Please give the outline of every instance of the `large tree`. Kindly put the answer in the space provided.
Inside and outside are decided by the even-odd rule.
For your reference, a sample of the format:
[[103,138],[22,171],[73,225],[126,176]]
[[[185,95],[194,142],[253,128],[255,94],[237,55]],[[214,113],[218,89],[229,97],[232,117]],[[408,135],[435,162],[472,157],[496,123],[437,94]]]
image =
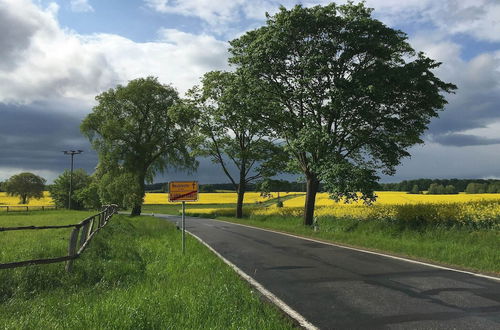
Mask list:
[[27,204],[31,198],[39,199],[42,198],[46,180],[43,178],[32,173],[26,172],[21,173],[11,177],[3,184],[4,188],[8,195],[13,196],[18,196],[20,199],[20,204]]
[[187,107],[182,108],[178,106],[179,100],[177,91],[172,86],[161,84],[154,76],[132,80],[125,86],[120,85],[97,96],[98,105],[94,107],[92,112],[85,118],[81,125],[81,130],[90,140],[93,146],[98,152],[100,164],[105,164],[106,169],[114,166],[122,172],[129,173],[134,187],[131,215],[140,215],[144,194],[145,181],[151,182],[157,172],[164,172],[167,168],[186,169],[195,169],[196,161],[190,153],[189,145],[192,141],[191,127],[193,123],[193,115]]
[[[203,78],[201,87],[195,87],[188,94],[190,101],[199,112],[198,126],[205,140],[200,149],[200,154],[210,157],[214,163],[219,164],[237,192],[237,200],[236,217],[241,218],[243,214],[243,203],[247,185],[256,180],[276,174],[284,155],[282,148],[273,141],[270,129],[266,126],[254,121],[251,114],[273,108],[273,103],[262,98],[256,97],[257,91],[254,82],[232,72],[211,71],[205,74]],[[235,173],[231,169],[236,169]]]
[[231,41],[231,61],[245,74],[260,80],[262,87],[282,106],[270,112],[261,112],[260,121],[269,125],[284,140],[307,182],[304,223],[310,226],[313,221],[315,198],[321,181],[334,199],[355,200],[360,198],[369,203],[376,198],[374,191],[379,172],[393,174],[402,157],[409,156],[408,147],[421,142],[420,136],[446,103],[443,92],[452,92],[456,87],[437,78],[432,71],[441,64],[420,53],[416,53],[408,43],[406,34],[388,27],[371,16],[372,10],[361,4],[332,5],[307,8],[296,6],[290,10],[283,8],[273,16],[268,16],[266,25]]

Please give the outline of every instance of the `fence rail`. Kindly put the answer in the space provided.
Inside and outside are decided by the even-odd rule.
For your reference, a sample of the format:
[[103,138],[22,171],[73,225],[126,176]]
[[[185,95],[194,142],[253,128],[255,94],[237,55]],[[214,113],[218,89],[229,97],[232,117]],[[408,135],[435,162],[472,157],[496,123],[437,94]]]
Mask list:
[[17,212],[22,211],[37,210],[43,210],[41,211],[49,210],[53,210],[57,209],[57,207],[53,205],[38,206],[18,205],[0,205],[0,209],[6,209],[6,212]]
[[102,211],[85,219],[78,224],[55,226],[38,226],[10,227],[0,227],[0,232],[5,231],[30,230],[41,230],[67,228],[73,228],[69,237],[68,252],[66,256],[56,257],[57,258],[36,259],[17,262],[7,263],[0,264],[0,269],[14,268],[38,264],[45,264],[61,262],[66,262],[66,271],[71,272],[74,260],[80,256],[88,246],[90,242],[97,232],[107,224],[111,218],[117,211],[117,205],[107,205],[109,206],[104,206]]

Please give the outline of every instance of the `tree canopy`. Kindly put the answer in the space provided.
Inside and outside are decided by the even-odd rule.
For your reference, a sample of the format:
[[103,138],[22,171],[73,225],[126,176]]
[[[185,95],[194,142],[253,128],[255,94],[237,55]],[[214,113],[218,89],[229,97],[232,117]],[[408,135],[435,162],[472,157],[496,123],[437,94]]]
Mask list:
[[[85,190],[89,189],[92,182],[91,177],[82,169],[77,169],[73,171],[72,178],[72,184],[71,207],[73,209],[83,209],[88,207],[87,198],[92,196],[83,196]],[[64,208],[68,207],[70,179],[71,174],[69,170],[65,170],[59,177],[55,179],[53,184],[49,188],[50,193],[55,205],[59,208]]]
[[20,204],[27,204],[31,198],[39,199],[43,197],[43,192],[45,188],[45,184],[46,180],[41,177],[29,172],[25,172],[11,176],[3,185],[3,186],[8,195],[20,197]]
[[[199,112],[198,125],[201,133],[205,139],[199,150],[201,155],[210,157],[214,163],[219,164],[225,174],[238,192],[236,217],[241,219],[244,195],[248,184],[256,180],[275,175],[278,171],[285,155],[279,145],[274,142],[271,136],[271,131],[267,126],[253,120],[252,113],[259,112],[273,107],[273,103],[262,97],[256,97],[258,91],[253,81],[232,72],[211,71],[205,74],[203,78],[201,87],[195,87],[188,94],[189,99]],[[235,173],[231,169],[236,169]]]
[[393,174],[402,157],[409,156],[408,148],[423,141],[419,137],[446,103],[443,92],[452,92],[457,86],[442,81],[431,72],[441,64],[420,53],[416,53],[409,44],[405,33],[388,27],[371,16],[372,10],[362,4],[332,5],[305,8],[299,5],[289,10],[283,7],[273,16],[268,16],[266,25],[247,33],[231,42],[231,62],[236,65],[239,71],[259,81],[262,89],[280,106],[270,111],[263,110],[256,119],[272,128],[276,135],[285,141],[287,149],[294,157],[294,162],[304,175],[307,182],[307,189],[304,219],[306,225],[312,225],[316,192],[321,181],[334,199],[355,200],[360,198],[369,203],[376,198],[373,190],[377,187],[378,173]]
[[120,85],[97,96],[98,105],[94,107],[92,112],[84,119],[81,125],[82,132],[87,136],[98,153],[99,159],[99,166],[106,170],[114,168],[132,175],[133,179],[132,185],[136,188],[131,196],[133,200],[132,215],[140,215],[144,196],[144,187],[145,181],[151,182],[156,173],[163,172],[169,168],[193,170],[196,166],[196,162],[189,148],[193,136],[191,128],[193,126],[194,114],[189,112],[188,108],[178,106],[180,102],[177,91],[171,86],[162,84],[154,76],[132,80],[125,86]]

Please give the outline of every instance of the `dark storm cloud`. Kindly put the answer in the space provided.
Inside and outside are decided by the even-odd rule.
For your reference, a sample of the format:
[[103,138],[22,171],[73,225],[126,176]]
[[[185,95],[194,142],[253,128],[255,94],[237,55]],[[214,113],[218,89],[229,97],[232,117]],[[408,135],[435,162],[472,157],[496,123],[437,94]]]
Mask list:
[[[429,126],[429,134],[438,135],[485,127],[488,123],[500,121],[500,93],[497,91],[482,92],[478,90],[477,92],[467,97],[468,98],[451,96],[450,99],[450,104],[446,106],[445,110],[439,113],[439,118],[434,119]],[[462,92],[458,89],[457,94]]]
[[[37,106],[19,106],[0,104],[0,180],[6,175],[2,172],[2,168],[15,168],[55,172],[55,177],[69,167],[70,158],[62,153],[63,150],[80,149],[84,150],[83,154],[75,156],[75,168],[83,168],[89,173],[93,172],[97,163],[97,155],[92,149],[87,139],[80,132],[79,127],[84,115],[78,116],[70,116],[59,111],[46,112],[47,104],[41,104]],[[197,180],[202,183],[214,183],[229,182],[218,164],[214,164],[208,159],[201,158],[198,170],[194,173],[188,173],[180,171],[169,170],[162,174],[158,174],[154,181],[158,182],[180,180]],[[54,178],[48,178],[50,182]]]
[[500,178],[500,154],[498,145],[481,145],[460,147],[448,146],[434,144],[421,145],[411,148],[410,152],[412,157],[403,159],[394,176],[381,176],[381,182],[397,182],[403,180],[422,178],[461,178],[465,179],[484,178]]
[[0,104],[0,147],[1,151],[0,168],[22,168],[54,171],[59,173],[69,166],[69,156],[64,155],[61,151],[71,149],[84,149],[84,154],[75,157],[75,167],[83,168],[89,172],[93,171],[97,161],[96,154],[91,149],[87,139],[80,134],[79,127],[82,118],[51,112],[42,111],[32,106],[16,106]]
[[433,137],[433,142],[435,142],[445,146],[456,146],[460,147],[465,146],[472,146],[485,145],[500,144],[500,139],[495,139],[485,138],[473,135],[465,134],[443,134],[445,135],[440,135]]

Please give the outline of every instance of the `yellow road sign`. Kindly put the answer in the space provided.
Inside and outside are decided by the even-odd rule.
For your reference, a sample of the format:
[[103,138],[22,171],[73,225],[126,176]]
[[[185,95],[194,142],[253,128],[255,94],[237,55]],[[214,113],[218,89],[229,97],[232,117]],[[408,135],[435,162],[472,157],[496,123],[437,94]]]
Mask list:
[[190,201],[198,201],[198,181],[178,181],[176,182],[169,182],[169,202]]

